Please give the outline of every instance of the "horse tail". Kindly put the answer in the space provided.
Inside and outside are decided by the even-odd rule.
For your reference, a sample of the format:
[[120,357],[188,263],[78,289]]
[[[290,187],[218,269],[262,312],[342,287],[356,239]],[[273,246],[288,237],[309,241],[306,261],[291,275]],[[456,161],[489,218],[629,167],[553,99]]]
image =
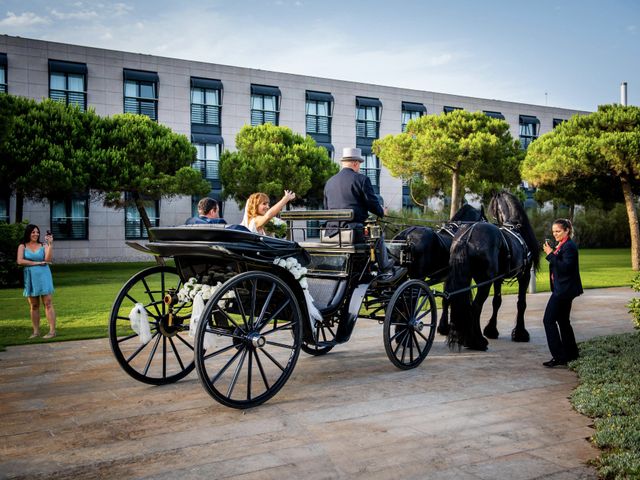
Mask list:
[[457,345],[459,349],[463,344],[468,330],[470,326],[469,323],[471,319],[471,294],[470,290],[466,291],[471,285],[470,262],[468,260],[468,242],[471,235],[472,225],[459,231],[452,243],[450,254],[450,271],[446,282],[445,291],[451,295],[450,300],[450,323],[451,327],[447,338],[448,347],[452,349]]

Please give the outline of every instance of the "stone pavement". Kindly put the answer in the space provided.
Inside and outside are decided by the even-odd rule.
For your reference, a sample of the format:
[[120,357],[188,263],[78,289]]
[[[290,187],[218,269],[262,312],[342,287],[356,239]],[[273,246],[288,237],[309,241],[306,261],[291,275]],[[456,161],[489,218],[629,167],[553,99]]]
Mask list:
[[[505,297],[499,323],[501,338],[490,342],[489,352],[450,352],[439,335],[426,361],[415,370],[399,371],[387,360],[382,341],[382,328],[372,321],[360,320],[350,342],[338,347],[324,357],[310,357],[301,352],[295,371],[283,389],[267,404],[244,412],[217,405],[201,388],[196,372],[174,385],[155,387],[139,383],[120,370],[105,339],[11,347],[0,355],[0,478],[172,478],[259,479],[408,478],[441,480],[596,479],[596,472],[584,463],[599,454],[587,440],[592,433],[591,420],[573,411],[567,398],[577,383],[576,374],[568,369],[546,369],[540,363],[549,359],[541,321],[548,294],[528,295],[527,321],[532,342],[520,345],[509,341],[515,310],[515,296]],[[634,294],[628,287],[588,291],[574,303],[572,320],[578,341],[596,336],[634,331],[625,305]]]

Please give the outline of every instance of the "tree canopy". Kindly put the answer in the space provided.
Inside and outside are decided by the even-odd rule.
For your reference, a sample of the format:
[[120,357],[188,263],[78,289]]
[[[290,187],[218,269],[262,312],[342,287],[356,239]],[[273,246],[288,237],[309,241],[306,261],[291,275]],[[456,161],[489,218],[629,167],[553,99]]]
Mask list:
[[409,180],[417,175],[427,184],[442,191],[451,190],[451,216],[462,206],[464,193],[474,193],[485,196],[504,187],[512,187],[520,183],[519,168],[522,156],[518,141],[511,136],[507,122],[489,117],[481,112],[471,112],[457,110],[445,115],[425,115],[408,123],[406,132],[374,141],[373,150],[393,176]]
[[575,116],[559,125],[552,131],[542,136],[530,145],[522,169],[522,176],[535,186],[558,190],[563,187],[577,191],[586,191],[596,178],[604,182],[614,179],[623,195],[629,221],[632,247],[632,268],[637,271],[640,267],[640,236],[637,213],[635,208],[634,193],[640,181],[640,108],[635,106],[602,105],[592,114]]
[[253,192],[263,192],[270,196],[281,196],[285,189],[294,191],[297,196],[297,203],[304,203],[308,205],[316,205],[322,202],[324,185],[328,179],[338,171],[338,167],[329,157],[325,148],[318,146],[312,138],[295,133],[288,127],[276,126],[269,123],[258,126],[244,126],[236,136],[236,152],[225,151],[221,156],[219,172],[225,198],[232,198],[242,205]]
[[[21,220],[22,197],[43,200],[61,199],[74,193],[90,192],[101,195],[106,206],[123,207],[129,202],[136,205],[147,228],[151,226],[144,207],[144,201],[179,195],[203,195],[209,192],[210,186],[192,166],[196,158],[196,151],[185,136],[178,134],[142,115],[125,114],[101,118],[92,110],[84,112],[73,106],[69,106],[48,99],[38,102],[20,97],[3,94],[0,98],[0,177],[8,190],[15,192],[18,199],[17,219]],[[123,198],[123,191],[131,194]]]
[[[144,205],[144,200],[152,200],[180,195],[206,195],[210,189],[209,183],[191,165],[196,161],[196,151],[185,135],[178,134],[145,116],[130,114],[120,114],[102,119],[102,130],[97,155],[99,159],[98,167],[93,173],[90,187],[103,193],[105,205],[121,208],[131,203],[136,206],[147,229],[151,227]],[[122,192],[129,192],[129,197],[122,197]]]

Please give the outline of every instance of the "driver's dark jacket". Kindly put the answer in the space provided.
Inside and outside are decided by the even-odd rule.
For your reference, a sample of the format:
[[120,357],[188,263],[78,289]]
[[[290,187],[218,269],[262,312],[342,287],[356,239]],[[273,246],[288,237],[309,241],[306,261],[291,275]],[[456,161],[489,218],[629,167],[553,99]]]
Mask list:
[[[324,208],[328,210],[339,209],[353,209],[355,218],[350,222],[340,222],[340,227],[353,228],[360,231],[370,212],[380,217],[384,216],[384,211],[377,198],[370,180],[367,176],[357,173],[350,168],[342,168],[339,172],[328,180],[324,189]],[[338,222],[328,222],[326,234],[330,236],[337,235]]]

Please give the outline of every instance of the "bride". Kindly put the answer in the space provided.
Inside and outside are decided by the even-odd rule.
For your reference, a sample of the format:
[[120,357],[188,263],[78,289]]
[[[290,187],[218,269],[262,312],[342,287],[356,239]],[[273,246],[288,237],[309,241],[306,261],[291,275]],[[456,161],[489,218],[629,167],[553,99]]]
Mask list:
[[259,192],[252,194],[247,201],[244,212],[244,216],[241,224],[252,232],[257,233],[262,235],[266,235],[264,228],[265,225],[280,212],[285,205],[296,198],[295,193],[285,189],[284,195],[274,206],[270,207],[269,197],[265,193]]

